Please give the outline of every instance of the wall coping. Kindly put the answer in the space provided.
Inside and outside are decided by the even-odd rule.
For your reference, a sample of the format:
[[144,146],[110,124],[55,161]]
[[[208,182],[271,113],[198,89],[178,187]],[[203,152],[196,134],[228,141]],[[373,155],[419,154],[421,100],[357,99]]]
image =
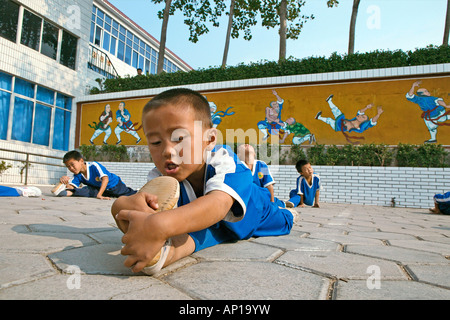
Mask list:
[[[372,80],[410,76],[417,76],[439,74],[450,72],[450,63],[400,67],[344,71],[283,76],[236,80],[183,85],[183,87],[202,92],[208,91],[223,90],[235,88],[240,88],[264,86],[275,86],[304,83],[329,82],[359,80]],[[81,96],[75,99],[75,103],[85,103],[98,101],[152,96],[160,93],[162,88],[145,89]],[[171,86],[169,87],[164,87],[164,90],[180,87],[182,86]]]

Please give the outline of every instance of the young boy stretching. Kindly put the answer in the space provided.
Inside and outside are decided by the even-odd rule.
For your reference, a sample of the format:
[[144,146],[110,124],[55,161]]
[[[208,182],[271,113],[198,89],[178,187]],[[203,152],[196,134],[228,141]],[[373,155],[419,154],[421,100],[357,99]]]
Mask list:
[[[66,176],[60,177],[60,182],[51,190],[54,195],[61,196],[89,197],[108,200],[112,197],[119,197],[123,195],[131,195],[136,193],[136,191],[126,186],[117,175],[110,172],[101,164],[97,162],[86,162],[79,151],[74,150],[66,153],[63,158],[63,162],[70,172],[74,174],[73,179]],[[80,187],[82,183],[85,187]]]
[[300,207],[305,207],[305,205],[311,206],[319,208],[319,197],[321,186],[320,178],[314,171],[310,163],[306,160],[299,160],[296,164],[296,168],[300,176],[297,178],[296,189],[291,190],[289,195],[290,199],[286,203],[286,207],[291,208],[299,206]]
[[[149,181],[137,194],[117,199],[111,209],[118,226],[125,234],[121,240],[125,244],[120,253],[128,256],[123,264],[136,272],[143,271],[148,274],[154,274],[164,267],[199,250],[227,241],[247,239],[253,236],[271,236],[288,234],[292,228],[295,211],[278,208],[262,190],[252,182],[252,172],[229,150],[216,146],[216,130],[212,125],[208,101],[201,94],[188,89],[172,89],[159,94],[147,103],[143,109],[142,122],[149,149],[156,168],[149,173]],[[177,207],[173,208],[175,202]]]

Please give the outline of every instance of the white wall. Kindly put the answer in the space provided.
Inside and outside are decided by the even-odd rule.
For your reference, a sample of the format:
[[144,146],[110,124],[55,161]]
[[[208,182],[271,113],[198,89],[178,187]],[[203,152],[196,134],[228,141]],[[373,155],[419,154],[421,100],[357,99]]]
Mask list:
[[[328,203],[341,203],[390,206],[394,196],[396,206],[401,207],[427,208],[433,206],[433,194],[450,191],[450,168],[426,168],[392,167],[314,166],[315,171],[321,178],[323,189],[320,194],[320,201]],[[155,166],[151,163],[136,163],[102,162],[108,170],[119,175],[128,186],[138,189],[147,182],[146,178],[149,171]],[[296,179],[298,175],[294,165],[282,165],[278,166],[268,166],[276,182],[275,187],[275,196],[282,200],[287,200],[291,189],[295,188]]]

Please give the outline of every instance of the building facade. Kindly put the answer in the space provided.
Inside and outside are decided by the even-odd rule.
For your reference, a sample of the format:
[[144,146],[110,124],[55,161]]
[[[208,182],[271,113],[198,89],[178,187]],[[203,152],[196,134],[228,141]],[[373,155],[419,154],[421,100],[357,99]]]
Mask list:
[[[0,0],[0,163],[4,162],[11,165],[7,172],[17,171],[22,174],[24,170],[44,170],[52,172],[49,168],[41,167],[41,163],[61,164],[60,159],[65,152],[74,148],[75,132],[77,117],[75,101],[78,97],[86,95],[92,87],[98,87],[105,78],[121,76],[136,76],[138,67],[145,73],[155,73],[159,46],[158,41],[119,10],[106,0]],[[166,49],[164,68],[166,72],[187,71],[193,69],[171,51]],[[26,156],[31,164],[23,165]],[[28,183],[39,183],[39,181],[28,181]]]

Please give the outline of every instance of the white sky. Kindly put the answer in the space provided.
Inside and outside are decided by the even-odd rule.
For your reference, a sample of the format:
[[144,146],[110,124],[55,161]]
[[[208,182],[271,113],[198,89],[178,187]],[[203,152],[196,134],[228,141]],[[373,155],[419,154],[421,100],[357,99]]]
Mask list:
[[[378,50],[412,50],[430,45],[442,45],[447,1],[443,0],[362,0],[359,7],[356,30],[355,52],[363,53]],[[306,22],[298,40],[287,40],[287,57],[292,56],[299,59],[314,56],[328,57],[334,52],[346,55],[348,48],[348,35],[353,0],[339,0],[340,4],[337,8],[328,8],[325,0],[305,0],[306,4],[301,11],[306,15],[314,14],[315,19]],[[184,25],[182,13],[176,12],[169,20],[166,46],[192,67],[196,69],[221,65],[225,40],[228,16],[224,16],[218,28],[209,25],[209,33],[200,37],[196,44],[190,42],[188,26]],[[249,41],[243,40],[243,34],[240,39],[231,39],[227,65],[232,66],[242,63],[247,64],[254,62],[278,60],[279,44],[278,29],[266,29],[259,24],[252,29],[253,38]],[[157,18],[157,12],[164,7],[164,3],[156,5],[149,0],[108,0],[115,6],[156,38],[160,40],[161,20]]]

